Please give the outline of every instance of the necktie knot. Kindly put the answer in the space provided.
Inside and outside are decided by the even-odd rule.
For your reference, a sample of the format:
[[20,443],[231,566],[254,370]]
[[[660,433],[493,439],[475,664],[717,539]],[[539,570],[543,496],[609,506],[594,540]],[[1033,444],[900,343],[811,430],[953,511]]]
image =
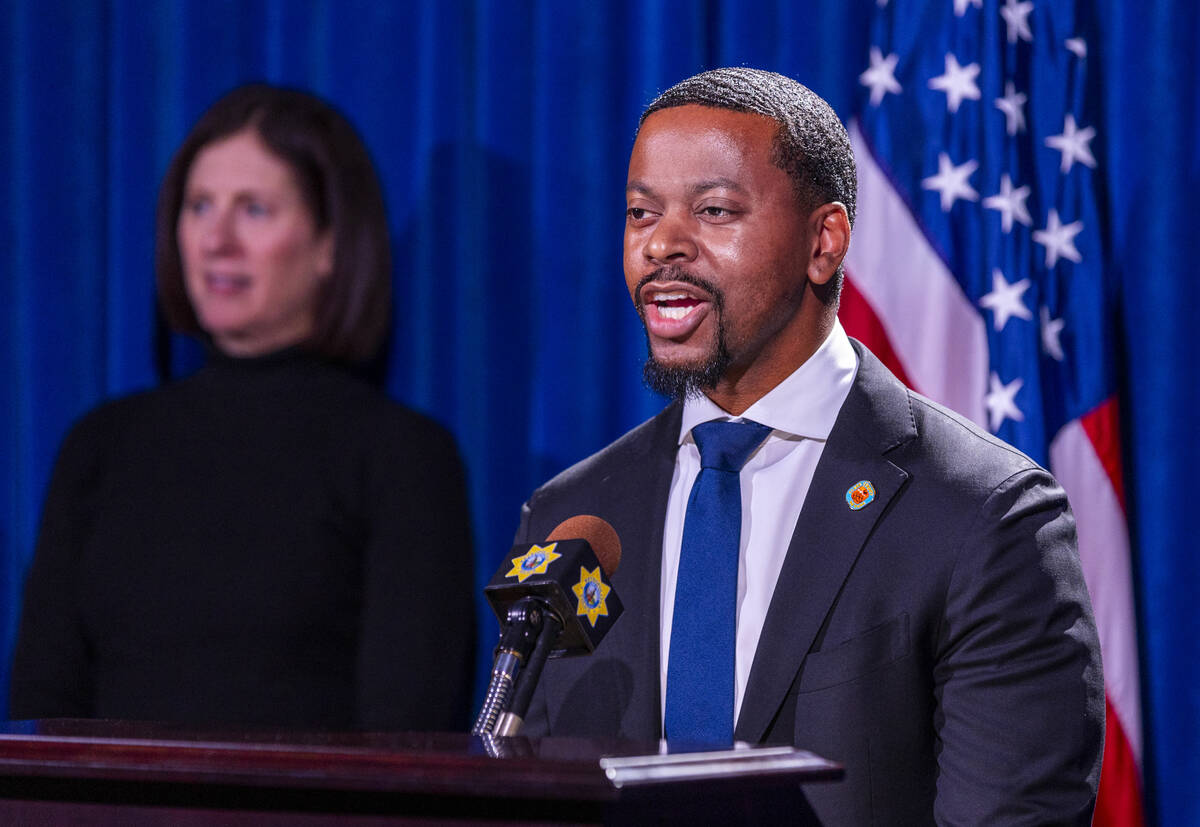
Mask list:
[[710,421],[694,426],[691,431],[700,453],[701,467],[739,473],[749,457],[771,431],[769,427],[753,422]]

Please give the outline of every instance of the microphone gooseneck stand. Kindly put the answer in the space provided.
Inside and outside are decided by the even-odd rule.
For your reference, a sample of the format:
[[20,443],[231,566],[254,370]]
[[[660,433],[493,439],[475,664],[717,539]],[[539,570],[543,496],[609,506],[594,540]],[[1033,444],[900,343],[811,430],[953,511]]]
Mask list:
[[491,678],[485,699],[472,731],[474,735],[511,736],[518,732],[528,708],[532,694],[551,649],[563,628],[563,623],[544,601],[535,597],[524,597],[509,606],[500,640],[496,647]]

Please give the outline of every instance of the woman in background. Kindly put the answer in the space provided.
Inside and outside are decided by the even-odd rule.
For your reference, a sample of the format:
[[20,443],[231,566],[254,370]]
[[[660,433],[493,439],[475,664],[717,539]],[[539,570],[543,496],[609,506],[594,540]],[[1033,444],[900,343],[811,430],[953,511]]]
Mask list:
[[253,84],[230,92],[201,117],[175,156],[163,183],[157,213],[157,278],[160,303],[175,329],[202,337],[210,348],[206,367],[185,380],[104,405],[81,419],[64,441],[48,493],[36,553],[28,579],[11,686],[11,717],[91,717],[287,727],[445,730],[466,727],[473,658],[473,589],[470,532],[463,470],[452,435],[431,420],[390,401],[354,370],[380,350],[390,318],[390,269],[388,233],[380,187],[367,152],[349,122],[321,100],[297,91]]

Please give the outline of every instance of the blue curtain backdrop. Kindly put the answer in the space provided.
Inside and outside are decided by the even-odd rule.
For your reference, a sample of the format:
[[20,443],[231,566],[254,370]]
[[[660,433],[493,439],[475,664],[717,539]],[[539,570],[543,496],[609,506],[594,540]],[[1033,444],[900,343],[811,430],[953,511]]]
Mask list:
[[[308,88],[334,101],[361,128],[384,181],[395,253],[396,314],[387,387],[394,396],[440,419],[456,433],[469,463],[482,584],[507,548],[525,495],[545,478],[611,440],[662,406],[639,382],[644,340],[622,283],[620,255],[625,167],[638,112],[658,91],[703,68],[740,63],[777,70],[809,84],[849,119],[866,101],[857,75],[868,65],[867,20],[876,1],[785,2],[649,0],[569,3],[220,0],[165,2],[8,0],[0,10],[0,153],[7,175],[0,217],[0,714],[5,709],[9,664],[23,577],[33,550],[40,505],[57,447],[70,422],[103,399],[157,384],[161,354],[152,283],[153,208],[158,183],[172,152],[201,110],[241,81],[265,80]],[[1102,194],[1112,269],[1122,286],[1121,317],[1111,320],[1121,356],[1126,480],[1134,540],[1145,703],[1147,794],[1152,824],[1200,824],[1194,781],[1200,774],[1199,546],[1186,519],[1200,446],[1190,423],[1200,400],[1200,371],[1193,341],[1200,290],[1194,275],[1200,214],[1190,196],[1200,186],[1199,89],[1194,60],[1200,17],[1192,0],[1137,4],[1100,0],[1079,5],[1090,24],[1089,58],[1099,77],[1105,112],[1094,146],[1109,174]],[[164,361],[175,374],[195,366],[196,349],[170,339]],[[480,603],[481,639],[492,641],[496,627]]]

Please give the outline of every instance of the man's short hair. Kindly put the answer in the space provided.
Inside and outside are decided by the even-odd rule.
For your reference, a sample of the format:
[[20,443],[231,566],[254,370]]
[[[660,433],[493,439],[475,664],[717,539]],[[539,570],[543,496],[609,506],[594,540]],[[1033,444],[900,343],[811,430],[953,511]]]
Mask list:
[[177,225],[189,172],[198,153],[210,144],[252,128],[269,151],[289,166],[318,230],[332,230],[334,247],[333,275],[324,281],[316,297],[314,331],[304,345],[311,351],[334,361],[361,362],[375,355],[386,338],[391,310],[391,270],[389,235],[381,188],[368,152],[348,120],[324,100],[305,92],[260,83],[237,87],[213,104],[200,118],[174,156],[160,190],[156,221],[156,272],[160,304],[169,323],[177,331],[206,337],[187,296],[177,236]]
[[801,208],[807,213],[821,204],[837,201],[845,205],[852,226],[855,218],[857,178],[853,152],[846,129],[827,102],[805,86],[781,74],[743,67],[728,67],[704,72],[682,81],[661,94],[647,106],[639,122],[639,129],[648,116],[659,110],[691,104],[759,114],[770,118],[778,124],[771,161],[791,177]]

